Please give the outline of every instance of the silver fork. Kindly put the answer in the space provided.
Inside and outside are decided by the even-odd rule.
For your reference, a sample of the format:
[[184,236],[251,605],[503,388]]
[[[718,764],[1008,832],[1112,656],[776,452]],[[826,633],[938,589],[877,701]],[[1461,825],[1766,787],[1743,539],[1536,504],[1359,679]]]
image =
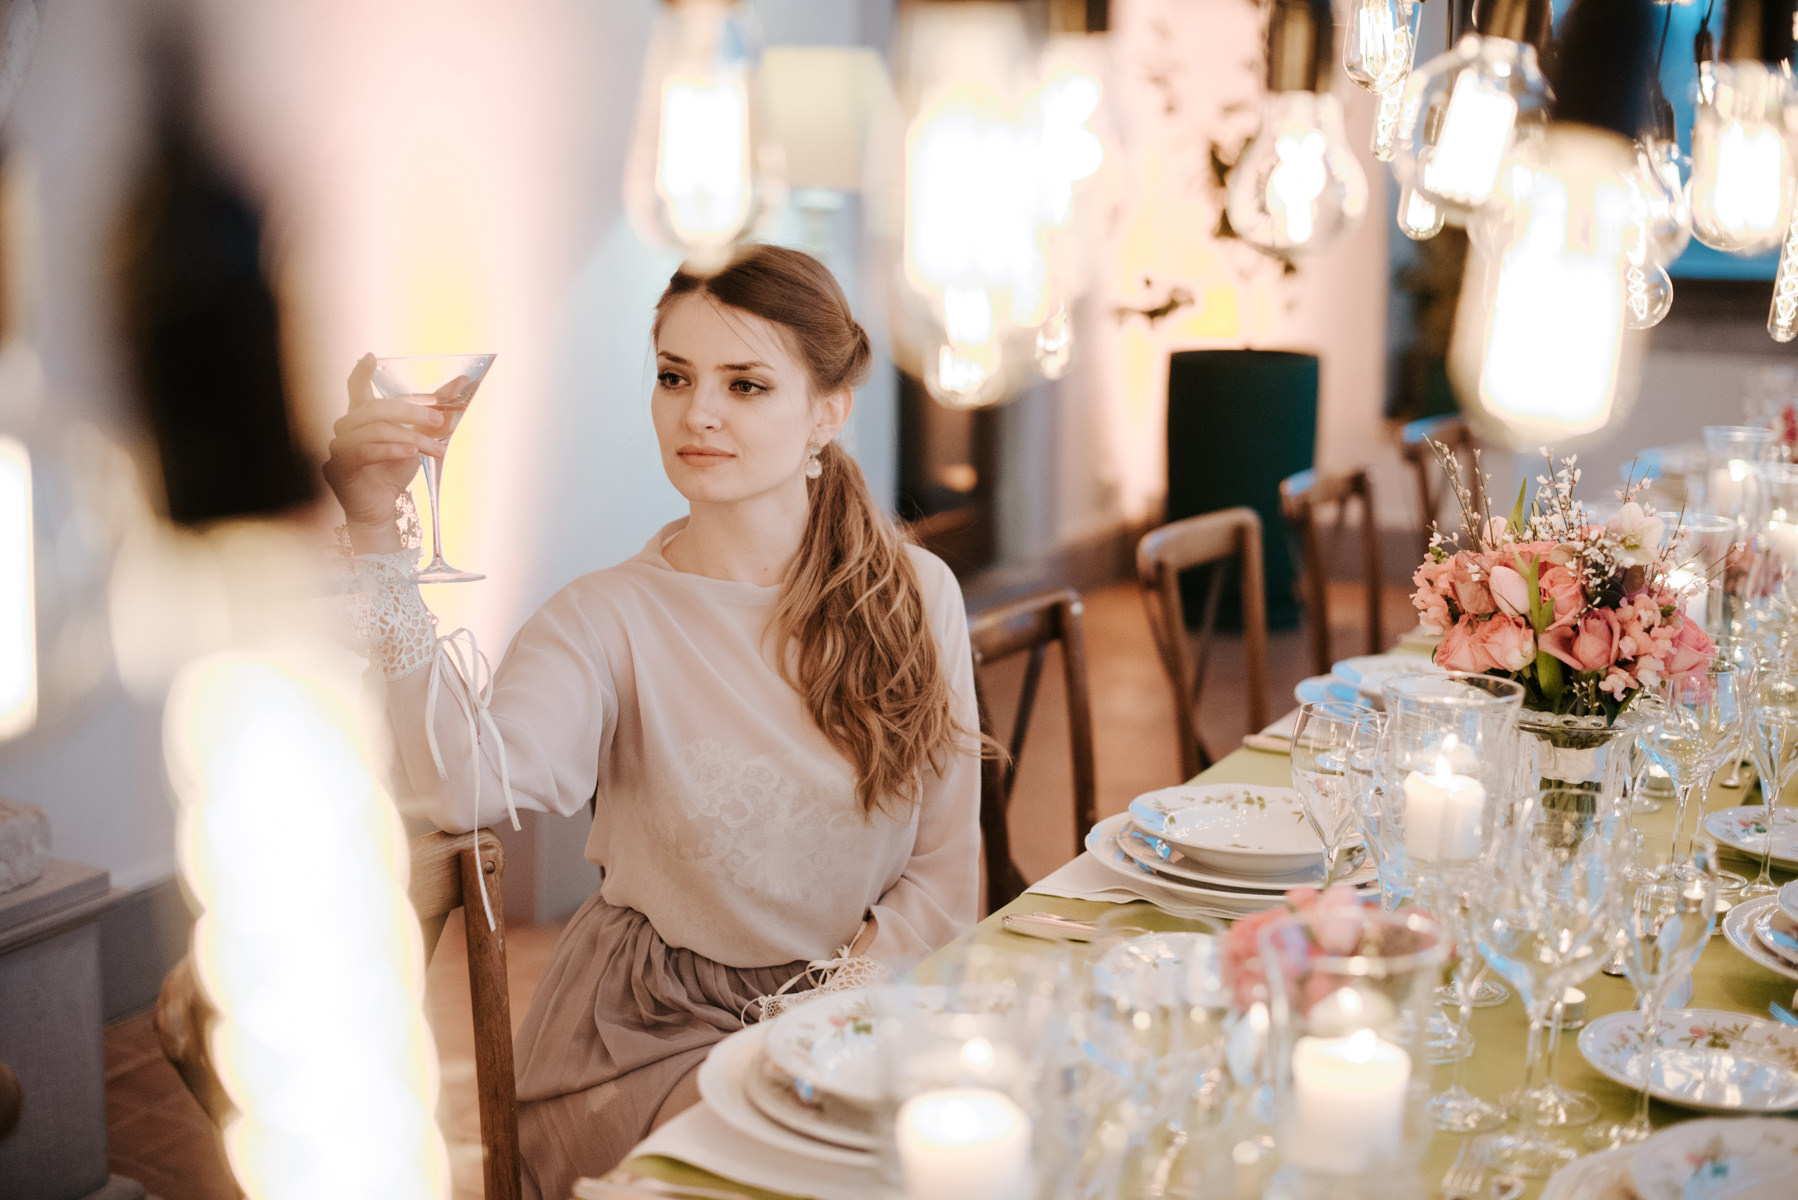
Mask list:
[[1463,1144],[1442,1180],[1441,1193],[1443,1200],[1473,1200],[1482,1193],[1485,1174],[1485,1142],[1483,1138],[1469,1137]]

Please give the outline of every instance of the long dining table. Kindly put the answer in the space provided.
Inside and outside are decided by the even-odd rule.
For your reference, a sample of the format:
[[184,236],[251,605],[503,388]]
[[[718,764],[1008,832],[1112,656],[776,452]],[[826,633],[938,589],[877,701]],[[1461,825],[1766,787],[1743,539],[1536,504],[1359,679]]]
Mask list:
[[[1794,983],[1743,956],[1722,936],[1720,916],[1718,930],[1698,963],[1688,1008],[1722,1009],[1765,1018],[1772,1002],[1792,1006]],[[1491,1100],[1522,1081],[1528,1025],[1515,994],[1500,1006],[1474,1010],[1471,1027],[1477,1047],[1465,1065],[1463,1084],[1476,1094]],[[1064,898],[1027,891],[1014,902],[986,918],[960,940],[938,953],[948,955],[971,942],[1033,947],[1043,954],[1070,953],[1066,945],[1011,933],[1001,925],[1004,914],[1042,912],[1092,921],[1109,908],[1105,902]],[[1591,1095],[1601,1108],[1598,1123],[1626,1120],[1633,1112],[1637,1094],[1600,1074],[1585,1061],[1571,1032],[1562,1038],[1555,1077],[1565,1086]],[[646,1176],[672,1185],[709,1187],[763,1200],[782,1200],[795,1194],[763,1190],[671,1158],[639,1155],[625,1161],[618,1174]],[[1290,784],[1290,760],[1282,753],[1241,747],[1196,776],[1193,782],[1225,782],[1280,786]],[[1626,980],[1597,974],[1579,986],[1587,993],[1588,1019],[1634,1007],[1634,993]],[[1432,1140],[1422,1164],[1424,1195],[1433,1196],[1465,1137],[1439,1132]],[[1636,828],[1644,834],[1646,849],[1666,854],[1671,844],[1674,805],[1668,801],[1658,811],[1636,814]],[[1711,790],[1709,809],[1759,802],[1756,790],[1727,787],[1723,773]],[[1703,1114],[1653,1100],[1649,1117],[1657,1128]],[[1725,849],[1723,864],[1752,878],[1760,865]],[[1534,1200],[1545,1181],[1529,1180],[1520,1200]],[[1433,1082],[1445,1087],[1449,1066],[1438,1066]],[[1583,1128],[1560,1132],[1577,1146]],[[1775,880],[1785,883],[1795,876],[1775,866]],[[1688,814],[1688,829],[1698,817]]]

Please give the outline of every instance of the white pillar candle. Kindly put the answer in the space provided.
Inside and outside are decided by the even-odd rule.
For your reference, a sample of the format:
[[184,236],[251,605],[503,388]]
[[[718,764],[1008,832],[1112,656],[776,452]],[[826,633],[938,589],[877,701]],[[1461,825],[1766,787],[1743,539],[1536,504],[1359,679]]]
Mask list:
[[1023,1200],[1031,1194],[1030,1121],[1022,1109],[1005,1095],[988,1089],[956,1088],[927,1091],[907,1100],[899,1109],[895,1132],[908,1200]]
[[1286,1158],[1305,1169],[1334,1174],[1360,1173],[1395,1157],[1399,1151],[1403,1130],[1406,1093],[1411,1073],[1410,1055],[1366,1028],[1342,1038],[1300,1037],[1294,1046],[1292,1058],[1293,1104],[1283,1148]]
[[1671,571],[1667,574],[1667,584],[1675,593],[1683,595],[1680,603],[1683,614],[1702,628],[1706,623],[1708,585],[1704,577],[1697,572],[1682,566]]
[[1451,773],[1446,757],[1438,757],[1434,774],[1426,775],[1413,769],[1405,779],[1403,785],[1406,802],[1406,848],[1413,858],[1428,861],[1469,859],[1477,856],[1480,849],[1480,826],[1486,792],[1482,784],[1473,778]]

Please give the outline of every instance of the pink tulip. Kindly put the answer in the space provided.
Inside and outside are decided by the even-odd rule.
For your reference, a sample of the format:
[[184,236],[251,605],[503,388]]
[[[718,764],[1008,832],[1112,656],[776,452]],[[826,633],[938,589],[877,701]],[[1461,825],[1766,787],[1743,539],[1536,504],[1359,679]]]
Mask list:
[[1571,625],[1550,628],[1541,634],[1541,648],[1578,671],[1607,671],[1617,660],[1620,629],[1615,613],[1608,609],[1593,609]]
[[1491,569],[1488,585],[1499,612],[1508,616],[1528,618],[1530,610],[1527,581],[1513,566],[1499,564]]
[[1500,615],[1488,619],[1473,633],[1471,638],[1474,654],[1488,664],[1487,668],[1513,672],[1521,670],[1534,660],[1536,653],[1536,640],[1533,631],[1525,619]]

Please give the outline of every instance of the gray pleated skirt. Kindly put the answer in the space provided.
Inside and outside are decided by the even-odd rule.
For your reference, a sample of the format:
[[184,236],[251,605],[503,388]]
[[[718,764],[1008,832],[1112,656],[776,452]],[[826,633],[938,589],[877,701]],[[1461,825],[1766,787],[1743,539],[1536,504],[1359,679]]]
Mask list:
[[742,1027],[741,1012],[757,997],[772,994],[806,967],[805,961],[765,968],[731,968],[663,942],[643,913],[607,904],[597,892],[569,919],[516,1039],[519,1122],[526,1198],[567,1200],[577,1178],[601,1175],[613,1168],[646,1134],[675,1087],[700,1064],[713,1044]]

